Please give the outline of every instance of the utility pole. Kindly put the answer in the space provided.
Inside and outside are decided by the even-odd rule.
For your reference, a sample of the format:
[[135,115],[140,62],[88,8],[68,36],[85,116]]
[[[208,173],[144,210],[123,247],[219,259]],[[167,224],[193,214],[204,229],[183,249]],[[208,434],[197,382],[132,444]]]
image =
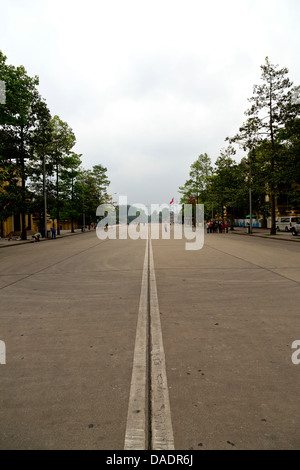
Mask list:
[[45,234],[45,238],[47,238],[47,197],[46,178],[46,156],[44,151],[43,158],[43,188],[44,206],[44,222]]
[[250,216],[249,223],[249,234],[252,234],[252,225],[253,227],[252,220],[252,181],[251,154],[251,150],[249,153],[249,164],[247,164],[243,159],[242,162],[243,164],[246,169],[249,170],[249,177],[248,175],[249,181],[249,218]]
[[250,218],[250,222],[249,233],[252,234],[252,213],[252,174],[251,155],[251,151],[249,154],[249,202]]

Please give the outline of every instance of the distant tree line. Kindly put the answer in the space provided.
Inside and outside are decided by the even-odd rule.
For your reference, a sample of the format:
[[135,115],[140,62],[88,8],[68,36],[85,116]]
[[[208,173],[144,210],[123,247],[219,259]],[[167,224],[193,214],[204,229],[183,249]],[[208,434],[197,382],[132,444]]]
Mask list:
[[82,167],[81,154],[77,154],[72,150],[76,142],[76,138],[73,131],[68,124],[56,115],[52,117],[45,100],[40,95],[37,88],[39,84],[38,76],[30,77],[23,66],[8,65],[6,56],[0,50],[0,81],[5,84],[5,101],[0,104],[0,216],[1,230],[3,221],[7,220],[12,214],[21,214],[21,223],[22,239],[26,239],[26,214],[36,214],[40,219],[40,228],[44,228],[47,211],[51,218],[57,220],[58,234],[60,229],[60,220],[69,219],[72,223],[72,231],[74,221],[90,223],[94,219],[97,207],[102,203],[112,200],[106,191],[110,183],[107,176],[107,169],[100,164],[88,170]]
[[[261,68],[262,73],[261,77],[262,83],[253,87],[253,96],[249,99],[251,106],[244,114],[248,117],[235,136],[225,138],[229,145],[221,151],[213,167],[210,157],[205,153],[200,155],[190,168],[189,179],[178,189],[182,195],[181,203],[204,203],[206,220],[211,219],[214,212],[224,219],[226,209],[227,218],[231,219],[232,228],[234,218],[244,218],[249,212],[249,195],[251,189],[252,211],[261,215],[266,226],[267,218],[271,216],[271,234],[276,234],[275,213],[275,204],[284,204],[291,210],[300,210],[300,203],[300,86],[294,86],[287,76],[288,70],[271,64],[267,56]],[[236,152],[234,145],[238,145],[246,154],[238,164],[234,159]]]

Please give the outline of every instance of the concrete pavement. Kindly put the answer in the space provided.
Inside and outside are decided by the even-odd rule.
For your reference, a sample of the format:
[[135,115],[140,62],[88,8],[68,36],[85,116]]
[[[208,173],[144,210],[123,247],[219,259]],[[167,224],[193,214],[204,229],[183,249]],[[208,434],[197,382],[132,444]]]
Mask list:
[[142,265],[145,241],[99,241],[94,232],[78,236],[67,237],[60,240],[16,246],[0,252],[1,273],[0,306],[0,337],[6,344],[6,364],[0,366],[0,449],[123,449],[124,441],[137,314],[139,300]]
[[153,241],[154,256],[165,351],[167,360],[167,370],[176,449],[208,450],[223,449],[300,449],[299,425],[300,421],[300,411],[297,390],[300,384],[299,367],[291,361],[293,340],[300,339],[299,311],[300,291],[300,245],[276,240],[216,233],[206,235],[203,250],[186,253],[181,240]]
[[[33,236],[28,236],[27,240],[21,240],[19,237],[14,239],[9,240],[6,236],[6,238],[1,238],[0,236],[0,248],[5,247],[14,246],[22,244],[37,243],[32,237]],[[71,236],[88,233],[92,231],[87,230],[83,233],[81,229],[75,229],[73,233],[69,230],[62,230],[60,231],[60,235],[56,235],[57,240],[58,239],[63,238],[67,236]],[[40,238],[40,241],[47,241],[54,240],[50,237],[46,238]],[[95,232],[94,229],[93,232]]]
[[[279,232],[275,235],[270,235],[270,229],[253,228],[253,233],[249,236],[247,229],[244,227],[235,227],[233,231],[229,231],[229,233],[254,237],[270,238],[280,240],[300,242],[300,236],[294,236],[289,232]],[[18,239],[10,240],[6,238],[0,238],[0,248],[5,247],[18,245],[22,244],[35,243],[35,242],[30,236],[26,241]],[[60,235],[56,235],[57,239],[64,238],[64,237],[90,233],[95,233],[95,230],[87,230],[83,233],[81,229],[75,229],[73,234],[70,230],[61,230]],[[40,241],[47,241],[52,240],[52,238],[41,238]]]
[[247,228],[243,227],[235,227],[233,231],[230,231],[230,233],[235,234],[243,235],[253,237],[258,237],[275,239],[279,240],[292,241],[300,241],[300,236],[293,236],[291,232],[285,232],[281,231],[276,233],[276,235],[270,235],[270,229],[254,228],[252,234],[248,234]]
[[[184,251],[184,240],[152,240],[157,291],[166,365],[175,450],[234,449],[299,449],[299,366],[292,362],[292,342],[300,338],[299,314],[300,246],[284,240],[229,234],[205,234],[204,249],[197,251]],[[146,240],[98,240],[94,231],[78,236],[72,235],[57,241],[16,246],[11,250],[0,250],[0,337],[7,345],[7,363],[0,366],[0,449],[95,449],[122,450],[124,442]]]

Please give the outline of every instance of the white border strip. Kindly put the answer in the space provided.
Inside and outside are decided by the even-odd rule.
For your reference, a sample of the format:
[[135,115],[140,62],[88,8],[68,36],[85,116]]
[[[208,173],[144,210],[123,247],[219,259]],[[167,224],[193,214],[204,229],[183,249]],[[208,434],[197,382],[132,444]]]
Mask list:
[[146,389],[147,385],[147,350],[148,296],[148,238],[146,241],[146,248],[144,260],[141,291],[137,326],[135,344],[133,364],[129,401],[124,450],[147,450],[147,413],[148,403],[146,403],[147,397]]
[[162,335],[159,306],[158,302],[156,282],[152,246],[150,237],[150,253],[149,260],[150,264],[149,273],[150,297],[151,345],[151,425],[151,449],[156,450],[175,450],[171,416],[167,380],[165,358]]

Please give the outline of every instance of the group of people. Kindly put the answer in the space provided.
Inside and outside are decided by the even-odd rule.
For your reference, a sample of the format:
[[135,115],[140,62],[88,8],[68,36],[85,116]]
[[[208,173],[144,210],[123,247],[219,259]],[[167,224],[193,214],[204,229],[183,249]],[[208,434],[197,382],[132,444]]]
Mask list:
[[213,233],[217,232],[221,233],[224,232],[228,233],[228,231],[229,225],[227,221],[224,223],[223,221],[219,222],[215,221],[208,221],[206,225],[207,233]]

